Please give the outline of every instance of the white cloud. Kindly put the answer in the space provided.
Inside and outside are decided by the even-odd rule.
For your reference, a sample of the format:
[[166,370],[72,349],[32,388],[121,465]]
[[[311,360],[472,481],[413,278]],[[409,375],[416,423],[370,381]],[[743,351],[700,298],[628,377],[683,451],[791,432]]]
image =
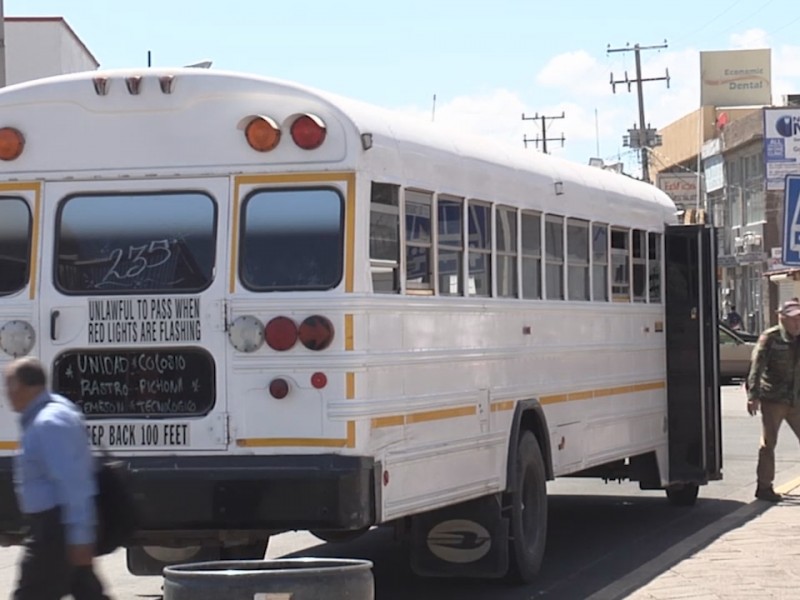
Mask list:
[[439,98],[433,112],[433,107],[425,109],[416,106],[399,108],[399,112],[427,120],[434,118],[434,122],[480,135],[485,135],[501,142],[522,145],[523,135],[525,128],[522,116],[526,109],[525,104],[517,93],[504,89],[497,89],[468,96],[461,96],[447,100]]
[[584,50],[579,50],[558,55],[554,57],[541,69],[536,78],[537,84],[551,88],[562,88],[568,91],[585,95],[609,95],[611,90],[605,68],[601,66],[597,60]]
[[730,39],[732,49],[749,49],[766,48],[770,47],[769,35],[765,30],[757,28],[753,28],[740,33],[731,34]]

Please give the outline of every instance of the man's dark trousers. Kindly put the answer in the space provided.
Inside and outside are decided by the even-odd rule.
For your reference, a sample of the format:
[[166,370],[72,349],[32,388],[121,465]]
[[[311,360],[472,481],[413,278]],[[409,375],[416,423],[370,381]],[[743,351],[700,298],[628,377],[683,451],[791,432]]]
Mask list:
[[108,597],[103,594],[102,587],[91,567],[72,567],[68,560],[64,528],[61,522],[61,512],[59,507],[39,513],[27,515],[30,529],[20,567],[19,581],[12,600],[59,600],[63,597],[71,594],[75,600],[107,600]]

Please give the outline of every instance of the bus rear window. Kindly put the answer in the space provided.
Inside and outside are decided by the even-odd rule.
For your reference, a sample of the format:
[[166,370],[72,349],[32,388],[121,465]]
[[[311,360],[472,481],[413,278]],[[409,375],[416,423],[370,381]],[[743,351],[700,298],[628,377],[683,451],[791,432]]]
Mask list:
[[31,225],[31,216],[26,202],[20,198],[10,197],[0,197],[0,295],[6,295],[14,293],[22,289],[27,283],[29,271],[29,260]]
[[68,197],[61,206],[57,228],[56,251],[56,281],[59,288],[66,293],[99,294],[197,292],[209,286],[214,273],[216,207],[210,196],[197,192],[177,192],[179,193],[91,195]]
[[343,200],[338,191],[329,188],[319,189],[278,189],[257,191],[248,197],[243,205],[240,274],[243,286],[255,291],[300,290],[320,290],[333,288],[340,282],[342,275],[343,223]]

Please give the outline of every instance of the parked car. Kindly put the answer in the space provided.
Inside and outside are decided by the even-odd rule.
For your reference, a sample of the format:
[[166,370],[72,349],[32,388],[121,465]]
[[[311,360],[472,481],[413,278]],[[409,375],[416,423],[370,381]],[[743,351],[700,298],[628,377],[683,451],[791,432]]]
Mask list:
[[724,382],[734,379],[745,379],[749,371],[751,355],[759,335],[746,332],[735,331],[723,324],[719,324],[719,373],[720,381]]

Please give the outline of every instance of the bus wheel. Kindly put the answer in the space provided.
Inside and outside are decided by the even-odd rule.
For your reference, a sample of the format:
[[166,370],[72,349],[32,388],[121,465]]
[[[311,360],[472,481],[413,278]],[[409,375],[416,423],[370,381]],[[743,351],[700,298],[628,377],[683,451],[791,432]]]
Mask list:
[[263,541],[231,546],[222,546],[220,549],[220,560],[264,560],[269,539]]
[[547,528],[547,503],[545,466],[537,440],[533,433],[527,431],[522,434],[517,450],[516,474],[513,488],[511,492],[510,553],[510,562],[509,579],[520,582],[532,582],[540,570],[545,548]]
[[693,506],[696,502],[699,490],[699,485],[695,483],[689,483],[685,484],[679,484],[665,488],[666,493],[669,503],[674,506]]

